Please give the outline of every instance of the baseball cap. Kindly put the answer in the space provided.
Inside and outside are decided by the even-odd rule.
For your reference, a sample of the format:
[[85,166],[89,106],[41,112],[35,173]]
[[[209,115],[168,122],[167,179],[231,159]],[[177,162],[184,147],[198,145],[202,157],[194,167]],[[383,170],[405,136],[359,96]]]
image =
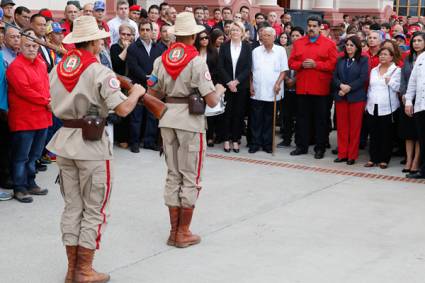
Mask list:
[[406,35],[405,35],[402,33],[398,33],[394,35],[393,38],[395,39],[399,37],[403,39],[404,40],[406,40]]
[[41,9],[39,12],[39,14],[43,16],[45,19],[46,17],[46,21],[51,20],[53,19],[53,15],[51,11],[48,9]]
[[104,11],[105,9],[105,3],[102,1],[96,1],[95,3],[94,1],[94,6],[93,10],[95,11],[102,10]]
[[52,32],[57,33],[65,32],[67,30],[63,28],[62,27],[59,22],[54,22],[47,26],[47,28],[46,33],[49,34]]
[[0,6],[2,6],[2,7],[10,4],[12,5],[16,5],[16,3],[12,0],[1,0]]
[[131,11],[141,11],[141,6],[139,5],[133,5],[128,9]]

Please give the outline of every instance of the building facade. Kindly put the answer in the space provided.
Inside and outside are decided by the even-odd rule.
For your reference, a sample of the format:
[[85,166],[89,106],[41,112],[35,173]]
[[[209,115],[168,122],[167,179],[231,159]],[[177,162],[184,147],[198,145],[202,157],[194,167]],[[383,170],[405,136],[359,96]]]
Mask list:
[[[413,16],[424,15],[425,9],[425,0],[194,0],[189,2],[186,0],[167,0],[169,4],[176,6],[178,10],[189,3],[193,6],[206,5],[212,8],[229,6],[234,10],[238,10],[242,5],[246,5],[250,7],[253,14],[260,11],[267,13],[272,10],[283,13],[284,9],[323,11],[326,19],[336,23],[342,20],[342,14],[359,15],[365,15],[378,16],[382,18],[387,18],[394,10],[401,15],[411,15]],[[63,10],[66,4],[67,0],[43,0],[39,1],[27,0],[18,0],[19,4],[30,8],[33,10],[38,10],[42,8],[48,8],[54,11],[55,17],[63,18]],[[107,16],[112,17],[115,13],[115,8],[117,0],[106,0],[107,10]],[[161,0],[133,0],[130,2],[136,2],[146,8],[153,4],[158,4],[162,2]],[[94,0],[83,0],[79,3],[83,4],[90,2],[94,2]]]

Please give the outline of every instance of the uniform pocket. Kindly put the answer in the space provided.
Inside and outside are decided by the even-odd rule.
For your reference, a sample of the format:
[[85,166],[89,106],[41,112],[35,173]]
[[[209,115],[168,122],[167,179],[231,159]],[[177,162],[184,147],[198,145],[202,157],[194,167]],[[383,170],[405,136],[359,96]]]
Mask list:
[[106,172],[94,172],[91,178],[91,186],[89,192],[90,193],[86,196],[90,203],[96,206],[101,206],[105,199],[109,193]]

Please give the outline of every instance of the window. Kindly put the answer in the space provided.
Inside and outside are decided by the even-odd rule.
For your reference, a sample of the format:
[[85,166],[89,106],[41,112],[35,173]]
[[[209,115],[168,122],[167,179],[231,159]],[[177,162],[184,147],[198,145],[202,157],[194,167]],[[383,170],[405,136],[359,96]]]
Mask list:
[[394,0],[394,9],[398,15],[403,16],[419,16],[424,15],[425,5],[425,0]]

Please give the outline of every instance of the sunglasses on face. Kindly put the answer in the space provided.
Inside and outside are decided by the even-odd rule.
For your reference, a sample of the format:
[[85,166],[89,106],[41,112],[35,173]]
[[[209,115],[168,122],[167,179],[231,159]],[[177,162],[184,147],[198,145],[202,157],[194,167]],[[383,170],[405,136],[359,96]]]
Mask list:
[[202,37],[200,37],[200,40],[206,40],[210,39],[206,36]]

